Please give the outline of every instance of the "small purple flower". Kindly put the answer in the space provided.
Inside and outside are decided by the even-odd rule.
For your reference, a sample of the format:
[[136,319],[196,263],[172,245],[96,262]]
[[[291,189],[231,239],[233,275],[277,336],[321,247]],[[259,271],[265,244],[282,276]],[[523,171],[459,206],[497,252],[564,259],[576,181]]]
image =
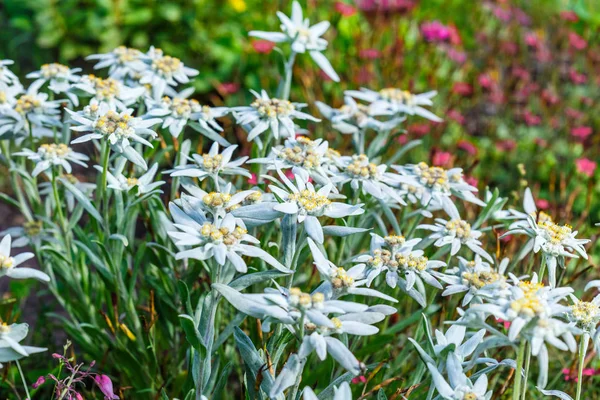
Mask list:
[[40,376],[32,386],[33,389],[37,389],[40,386],[45,383],[45,378],[44,376]]
[[108,376],[104,375],[97,375],[94,379],[101,391],[105,396],[105,400],[110,400],[119,399],[119,397],[114,394],[113,389],[113,385],[111,380]]

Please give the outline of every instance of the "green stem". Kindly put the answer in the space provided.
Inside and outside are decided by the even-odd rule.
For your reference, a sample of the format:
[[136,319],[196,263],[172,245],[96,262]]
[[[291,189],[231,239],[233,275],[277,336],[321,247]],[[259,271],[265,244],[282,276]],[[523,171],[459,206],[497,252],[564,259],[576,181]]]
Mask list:
[[513,394],[512,399],[515,400],[519,400],[520,394],[521,394],[522,374],[526,341],[523,341],[519,346],[517,355],[515,375],[515,382],[513,390]]
[[31,399],[28,389],[27,382],[26,384],[25,376],[18,360],[15,360],[16,365],[20,374],[25,392],[27,397],[27,399]]
[[106,193],[107,177],[110,155],[110,149],[107,141],[103,141],[101,149],[101,161],[102,171],[98,188],[98,207],[102,206],[105,212],[103,216],[106,231],[107,235],[109,231],[109,222],[107,217],[108,211],[108,203],[105,198],[107,196]]
[[527,389],[528,376],[530,365],[531,355],[531,351],[529,343],[528,343],[525,350],[526,354],[525,365],[525,372],[522,391],[521,394],[521,399],[524,400],[526,399]]
[[12,169],[12,160],[10,154],[10,149],[8,145],[8,142],[4,140],[0,140],[0,148],[6,159],[7,164],[11,177],[11,185],[15,194],[20,205],[20,210],[25,216],[28,221],[32,221],[33,217],[28,204],[25,199],[21,187],[18,182],[19,182],[17,173]]
[[584,333],[581,338],[579,349],[578,372],[577,389],[576,396],[576,400],[580,400],[582,387],[583,370],[586,353],[588,345],[589,337],[588,333]]
[[542,282],[543,282],[543,278],[545,273],[546,267],[546,261],[545,256],[542,256],[541,267],[540,265],[539,276],[539,281]]
[[62,207],[61,200],[59,195],[57,183],[56,178],[58,174],[58,168],[53,167],[51,173],[51,184],[58,217],[59,221],[60,227],[64,236],[66,252],[70,259],[71,252],[70,231],[69,233],[68,225],[63,212]]
[[278,92],[279,97],[284,100],[288,100],[290,95],[293,68],[295,61],[296,56],[296,52],[292,51],[287,61],[284,66],[285,68],[285,72],[284,81],[281,82]]

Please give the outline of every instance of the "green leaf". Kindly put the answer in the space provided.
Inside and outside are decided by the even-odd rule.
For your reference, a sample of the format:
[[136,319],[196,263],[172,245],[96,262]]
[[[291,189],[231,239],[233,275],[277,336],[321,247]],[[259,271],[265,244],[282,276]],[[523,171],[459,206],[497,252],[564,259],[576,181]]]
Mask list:
[[186,338],[190,344],[199,354],[201,359],[204,359],[206,356],[206,347],[200,334],[196,326],[192,317],[186,314],[180,314],[179,317],[180,323],[186,335]]
[[65,188],[71,192],[75,198],[86,210],[93,217],[101,224],[103,224],[103,220],[100,214],[96,209],[87,196],[86,196],[78,189],[72,184],[65,179],[61,179],[61,183],[63,184]]

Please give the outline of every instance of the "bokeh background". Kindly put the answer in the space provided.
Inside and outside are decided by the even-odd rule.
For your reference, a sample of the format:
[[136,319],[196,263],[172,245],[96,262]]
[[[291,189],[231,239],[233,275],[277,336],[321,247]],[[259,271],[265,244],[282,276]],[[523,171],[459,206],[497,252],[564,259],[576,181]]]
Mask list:
[[[368,87],[376,90],[391,86],[418,92],[434,89],[439,92],[432,111],[445,118],[442,124],[409,119],[405,125],[406,133],[395,145],[400,146],[414,140],[423,142],[409,152],[407,162],[425,160],[434,165],[463,167],[469,181],[483,191],[487,186],[496,187],[517,207],[524,187],[532,187],[540,209],[549,209],[558,219],[570,220],[572,225],[587,227],[581,236],[596,242],[597,234],[591,227],[600,219],[598,164],[600,160],[599,110],[600,92],[600,0],[513,0],[480,1],[476,0],[301,0],[312,21],[329,20],[333,26],[325,36],[331,43],[325,54],[341,77],[341,83],[330,82],[307,57],[298,58],[291,99],[309,103],[312,115],[320,115],[313,102],[319,100],[335,106],[342,105],[344,90]],[[160,1],[156,0],[0,0],[0,59],[14,59],[14,69],[25,84],[25,75],[45,63],[58,62],[92,73],[93,63],[84,60],[85,55],[107,52],[121,44],[146,50],[152,44],[201,72],[193,82],[197,98],[207,104],[236,106],[249,103],[248,89],[274,89],[278,83],[280,56],[270,43],[247,37],[248,30],[278,30],[277,10],[289,11],[291,1],[231,0]],[[23,312],[43,316],[37,321],[41,335],[51,335],[55,343],[64,343],[65,337],[47,318],[42,297]],[[333,143],[343,139],[333,130],[318,132]],[[590,269],[598,264],[598,245],[591,245]],[[5,209],[0,209],[4,226],[15,225]],[[29,286],[14,286],[10,290],[25,297]]]

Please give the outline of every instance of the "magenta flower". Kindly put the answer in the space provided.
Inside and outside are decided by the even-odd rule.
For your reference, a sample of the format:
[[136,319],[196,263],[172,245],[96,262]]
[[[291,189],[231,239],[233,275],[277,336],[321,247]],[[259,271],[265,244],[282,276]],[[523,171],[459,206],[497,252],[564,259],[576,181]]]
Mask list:
[[586,48],[587,46],[587,41],[581,37],[581,36],[574,32],[569,32],[569,36],[568,34],[570,46],[575,50],[582,50]]
[[570,132],[572,136],[582,141],[592,134],[592,128],[588,126],[579,126],[581,127],[576,127],[572,128]]
[[349,17],[355,14],[356,13],[356,9],[351,5],[345,3],[341,1],[337,1],[335,4],[335,10],[345,17]]
[[560,14],[561,19],[562,19],[569,22],[577,22],[579,19],[576,13],[572,11],[562,11]]
[[113,389],[113,385],[111,380],[108,376],[104,375],[97,375],[94,380],[105,397],[105,400],[117,400],[120,398],[114,394]]
[[458,50],[452,47],[446,51],[448,58],[458,64],[462,64],[466,62],[467,58],[467,54],[463,51]]
[[458,94],[458,95],[466,97],[471,96],[473,93],[473,88],[470,84],[463,82],[455,82],[452,88],[452,93]]
[[509,152],[515,149],[517,144],[514,140],[508,139],[506,140],[502,140],[496,143],[496,148],[501,152]]
[[549,208],[550,206],[550,204],[548,200],[539,198],[541,199],[539,199],[536,200],[536,207],[541,210],[545,210]]
[[46,380],[44,376],[40,376],[32,386],[33,389],[36,389],[40,386],[44,384]]
[[254,49],[257,53],[264,54],[268,54],[272,51],[275,46],[275,43],[265,40],[255,40],[251,43]]
[[597,167],[597,163],[589,159],[585,158],[575,160],[577,172],[587,176],[588,177],[592,177]]
[[458,110],[452,109],[453,110],[449,110],[447,114],[448,118],[456,122],[461,125],[465,125],[466,119]]
[[359,56],[360,58],[373,60],[377,59],[381,57],[381,53],[379,50],[375,49],[363,49],[359,51]]
[[578,72],[576,69],[572,68],[569,71],[569,77],[572,82],[577,85],[579,85],[583,84],[587,82],[587,76],[583,73]]
[[438,43],[449,42],[452,34],[451,29],[447,26],[438,21],[433,21],[421,24],[421,33],[426,41],[431,42]]
[[366,378],[363,374],[352,379],[351,382],[353,384],[366,383]]
[[472,143],[468,141],[464,140],[462,140],[457,143],[457,147],[462,150],[467,152],[468,154],[472,155],[476,155],[478,151],[476,146]]
[[420,137],[424,136],[430,132],[431,126],[430,124],[426,123],[414,123],[416,124],[412,124],[407,127],[407,132],[411,135],[413,135],[417,137]]
[[484,89],[489,90],[494,86],[494,82],[490,76],[488,74],[484,73],[479,75],[478,80],[479,85]]
[[541,117],[532,113],[528,110],[527,109],[524,113],[523,117],[526,125],[531,126],[536,126],[540,125],[542,120]]
[[448,152],[440,151],[436,151],[433,155],[432,160],[432,164],[435,166],[439,166],[443,167],[447,166],[450,162],[451,158],[451,154]]

